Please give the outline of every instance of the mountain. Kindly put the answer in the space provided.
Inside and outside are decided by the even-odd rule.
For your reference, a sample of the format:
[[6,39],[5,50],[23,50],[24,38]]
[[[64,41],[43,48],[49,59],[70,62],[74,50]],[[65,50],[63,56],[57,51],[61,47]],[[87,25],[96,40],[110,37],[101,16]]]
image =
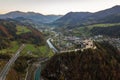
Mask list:
[[71,26],[75,25],[79,25],[80,21],[81,21],[92,14],[93,13],[85,12],[71,12],[67,14],[54,22],[53,23],[53,24],[61,26],[66,25],[70,25]]
[[42,74],[41,77],[45,80],[120,80],[120,52],[115,48],[113,46],[106,42],[99,42],[101,43],[95,42],[97,49],[87,49],[83,51],[71,52],[64,53],[58,54],[54,56],[46,63],[46,67],[42,70]]
[[[87,12],[71,12],[65,15],[59,19],[55,21],[52,23],[53,25],[62,26],[71,27],[72,26],[73,27],[82,25],[86,25],[98,23],[112,23],[113,20],[114,22],[115,23],[120,22],[120,6],[118,5],[116,6],[115,6],[111,8],[97,12],[93,13]],[[116,20],[117,17],[117,22]]]
[[[97,19],[101,19],[111,15],[119,14],[120,14],[120,5],[117,5],[113,7],[108,9],[97,12],[92,15],[92,17],[96,18]],[[111,17],[112,17],[113,16],[111,16]]]
[[1,49],[11,46],[10,43],[10,42],[14,41],[18,41],[20,43],[30,43],[34,44],[39,45],[43,44],[44,42],[43,34],[41,32],[29,25],[24,25],[13,20],[8,20],[10,19],[6,20],[0,20],[0,46],[1,44],[0,49]]
[[10,13],[0,15],[0,19],[4,19],[9,18],[14,19],[18,17],[22,17],[27,19],[31,19],[33,22],[40,23],[47,23],[52,22],[61,17],[61,15],[43,15],[39,13],[31,12],[26,12],[28,13],[17,11],[13,11],[15,12],[8,12]]
[[120,37],[120,26],[118,25],[114,26],[106,27],[95,27],[89,31],[94,35],[104,35],[112,37]]

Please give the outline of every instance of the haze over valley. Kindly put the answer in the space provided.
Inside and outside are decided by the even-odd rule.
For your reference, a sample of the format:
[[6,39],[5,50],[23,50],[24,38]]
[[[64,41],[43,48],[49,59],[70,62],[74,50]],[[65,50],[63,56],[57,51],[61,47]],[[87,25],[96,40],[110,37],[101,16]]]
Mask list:
[[[1,0],[0,3],[1,5],[0,12],[0,70],[0,80],[120,80],[120,2],[118,1],[111,0],[111,2],[102,0],[97,2],[94,0],[90,2],[88,0],[82,1],[84,0],[74,0],[76,1],[70,0],[68,3],[68,0],[64,1],[64,0],[58,1],[60,0],[51,0],[51,3],[47,0],[38,0],[34,1],[32,0],[28,1],[18,0],[14,0],[14,2],[7,0],[8,2]],[[19,4],[23,4],[22,6]],[[1,2],[5,4],[1,4],[2,3]]]

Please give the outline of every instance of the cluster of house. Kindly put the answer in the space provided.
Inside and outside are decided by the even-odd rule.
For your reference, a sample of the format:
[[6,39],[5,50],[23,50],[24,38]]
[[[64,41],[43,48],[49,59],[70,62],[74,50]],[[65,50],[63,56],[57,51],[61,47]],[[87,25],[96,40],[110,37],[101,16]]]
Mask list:
[[114,46],[118,48],[120,51],[120,38],[109,38],[108,41],[110,43]]
[[94,38],[94,40],[99,42],[104,41],[106,41],[113,45],[113,46],[118,48],[120,51],[120,38],[112,37],[100,35],[96,35],[98,36],[94,36],[93,40]]
[[90,48],[95,48],[95,46],[92,39],[86,39],[75,37],[65,37],[64,40],[72,43],[73,44],[78,46],[78,48],[87,48],[85,49]]

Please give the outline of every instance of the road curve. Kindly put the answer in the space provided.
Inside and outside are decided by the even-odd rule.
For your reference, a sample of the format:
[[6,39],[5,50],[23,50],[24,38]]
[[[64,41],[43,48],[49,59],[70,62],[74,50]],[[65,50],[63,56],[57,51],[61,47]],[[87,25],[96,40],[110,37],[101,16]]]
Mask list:
[[46,41],[49,46],[53,51],[55,53],[59,53],[59,49],[58,51],[53,45],[50,40],[52,39],[50,38],[48,39],[46,40],[48,41]]
[[25,45],[23,43],[19,49],[18,49],[16,53],[8,62],[3,69],[0,74],[0,80],[5,80],[6,79],[6,75],[7,75],[10,69],[10,68],[14,63],[19,56],[20,52],[25,48]]

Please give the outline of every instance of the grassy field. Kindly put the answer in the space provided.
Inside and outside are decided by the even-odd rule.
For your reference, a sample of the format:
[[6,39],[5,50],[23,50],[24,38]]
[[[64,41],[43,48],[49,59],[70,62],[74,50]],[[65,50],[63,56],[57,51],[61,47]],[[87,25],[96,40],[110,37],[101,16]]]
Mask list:
[[17,26],[16,29],[17,29],[17,33],[15,34],[21,35],[19,34],[30,32],[32,31],[30,30],[26,27],[22,26]]
[[9,44],[12,45],[8,48],[0,50],[0,54],[14,54],[16,52],[20,45],[15,41],[14,41]]
[[38,46],[31,44],[26,44],[26,46],[24,50],[22,51],[21,55],[31,55],[35,57],[49,57],[53,55],[53,52],[52,51],[48,51],[47,48],[47,46],[46,45],[42,46]]
[[105,24],[97,24],[86,26],[86,27],[90,29],[90,30],[95,27],[108,27],[120,25],[120,23],[109,23]]
[[[25,44],[26,46],[20,54],[22,55],[20,56],[31,55],[29,56],[40,57],[46,57],[54,55],[53,54],[53,52],[49,50],[48,52],[48,47],[45,45],[41,46],[37,46],[33,44]],[[8,48],[0,50],[0,54],[15,54],[18,49],[19,49],[20,45],[20,43],[19,45],[17,41],[14,41],[9,44],[12,45]]]
[[73,31],[73,35],[78,36],[90,36],[91,34],[89,32],[89,28],[85,27],[78,27],[80,28],[75,28]]
[[[50,57],[54,55],[52,51],[53,50],[48,49],[48,46],[46,45],[41,46],[37,46],[33,44],[24,44],[26,45],[24,49],[20,54],[21,56],[25,56],[40,57]],[[20,73],[16,71],[12,68],[11,68],[7,76],[6,80],[17,80],[21,78],[23,80],[24,77],[25,79],[26,72],[24,73]],[[13,41],[12,43],[11,41],[11,45],[13,45],[11,48],[5,49],[1,51],[5,53],[3,54],[8,54],[7,51],[8,52],[12,52],[10,53],[9,54],[13,54],[16,52],[20,45],[18,45],[17,41]],[[0,71],[1,71],[7,62],[8,61],[2,60],[0,60]],[[12,73],[14,74],[11,74]]]
[[85,35],[86,36],[90,36],[91,34],[90,30],[94,28],[95,27],[109,27],[113,26],[120,25],[120,23],[114,23],[110,24],[112,23],[108,23],[106,24],[97,24],[85,26],[78,27],[74,29],[73,30],[73,35],[77,36],[81,36]]

